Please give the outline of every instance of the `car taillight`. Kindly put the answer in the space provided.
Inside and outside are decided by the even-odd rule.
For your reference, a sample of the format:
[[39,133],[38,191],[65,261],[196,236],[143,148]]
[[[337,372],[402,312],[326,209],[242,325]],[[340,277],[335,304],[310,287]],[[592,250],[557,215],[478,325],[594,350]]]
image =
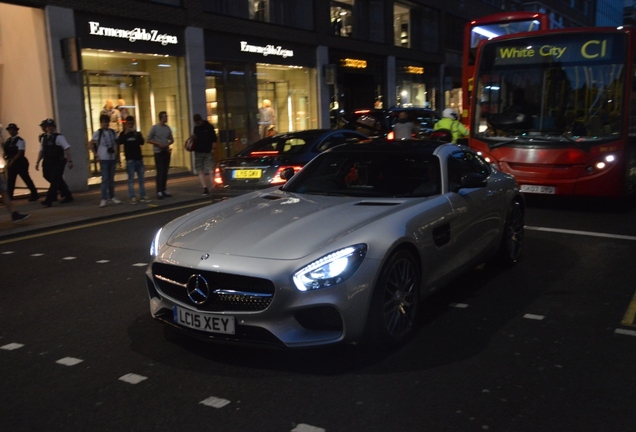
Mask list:
[[223,185],[223,181],[220,170],[217,166],[214,171],[214,185],[216,186],[218,185],[219,186]]
[[286,181],[285,179],[281,178],[281,175],[284,170],[288,168],[292,168],[294,169],[294,173],[296,173],[303,167],[301,166],[280,166],[275,174],[270,181],[270,184],[274,185],[279,184],[285,183]]

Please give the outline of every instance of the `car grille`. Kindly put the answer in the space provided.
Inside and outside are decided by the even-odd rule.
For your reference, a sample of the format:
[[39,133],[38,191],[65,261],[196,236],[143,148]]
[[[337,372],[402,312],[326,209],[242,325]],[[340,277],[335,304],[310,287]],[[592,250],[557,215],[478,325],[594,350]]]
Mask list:
[[[187,304],[198,310],[211,312],[234,311],[260,311],[266,309],[272,301],[275,289],[273,283],[266,279],[215,272],[207,271],[199,271],[191,268],[159,263],[154,263],[152,267],[153,279],[161,294],[180,302]],[[185,287],[190,277],[195,274],[201,275],[208,283],[211,293],[209,299],[202,304],[196,304],[191,300]]]

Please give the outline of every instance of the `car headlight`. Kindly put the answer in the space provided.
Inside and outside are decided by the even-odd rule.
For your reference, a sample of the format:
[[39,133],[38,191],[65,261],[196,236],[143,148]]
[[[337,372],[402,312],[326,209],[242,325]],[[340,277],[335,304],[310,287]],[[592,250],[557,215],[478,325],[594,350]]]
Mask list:
[[367,252],[367,246],[363,244],[346,247],[324,256],[294,273],[293,280],[297,289],[301,291],[306,291],[334,286],[344,281],[352,275],[358,268],[362,262]]
[[152,258],[155,258],[159,253],[159,251],[162,245],[161,237],[162,231],[163,228],[160,228],[155,235],[150,247],[150,254]]

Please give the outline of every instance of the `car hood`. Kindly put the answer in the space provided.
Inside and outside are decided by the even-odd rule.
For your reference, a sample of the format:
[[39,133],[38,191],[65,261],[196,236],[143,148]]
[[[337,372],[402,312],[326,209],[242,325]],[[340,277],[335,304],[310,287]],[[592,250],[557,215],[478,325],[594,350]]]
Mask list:
[[277,191],[253,193],[215,204],[195,212],[173,231],[167,243],[174,247],[200,251],[205,253],[260,258],[292,260],[301,258],[382,217],[395,212],[397,207],[407,205],[405,199],[365,199],[293,194]]

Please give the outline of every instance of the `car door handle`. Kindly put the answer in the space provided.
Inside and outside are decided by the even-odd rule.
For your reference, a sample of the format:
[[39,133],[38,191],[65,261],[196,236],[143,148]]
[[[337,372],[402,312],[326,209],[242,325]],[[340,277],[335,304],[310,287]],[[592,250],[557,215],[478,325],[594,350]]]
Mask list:
[[450,224],[448,223],[435,228],[434,228],[432,232],[434,242],[436,246],[442,246],[450,242],[451,235]]

